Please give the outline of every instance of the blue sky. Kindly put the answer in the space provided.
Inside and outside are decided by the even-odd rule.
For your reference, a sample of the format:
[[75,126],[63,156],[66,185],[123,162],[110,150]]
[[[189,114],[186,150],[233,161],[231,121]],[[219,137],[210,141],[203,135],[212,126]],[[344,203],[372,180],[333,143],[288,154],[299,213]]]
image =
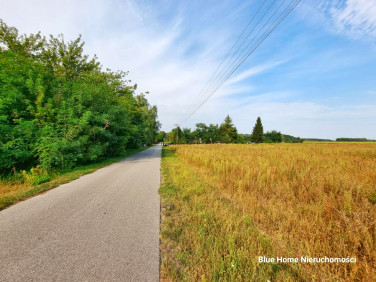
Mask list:
[[184,117],[193,109],[193,101],[199,101],[198,95],[251,18],[260,1],[166,1],[92,0],[41,1],[0,0],[0,17],[9,25],[17,27],[21,33],[64,34],[66,39],[74,39],[81,33],[86,44],[86,52],[90,55],[96,54],[104,68],[129,71],[129,79],[138,84],[138,92],[149,91],[148,100],[158,106],[162,130],[169,130],[178,122],[183,127],[193,127],[196,122],[221,123],[227,114],[231,116],[240,133],[250,133],[257,117],[261,117],[265,130],[276,129],[284,133],[302,137],[332,138],[341,137],[364,137],[376,139],[376,0],[304,0],[211,98],[208,102],[183,124]]

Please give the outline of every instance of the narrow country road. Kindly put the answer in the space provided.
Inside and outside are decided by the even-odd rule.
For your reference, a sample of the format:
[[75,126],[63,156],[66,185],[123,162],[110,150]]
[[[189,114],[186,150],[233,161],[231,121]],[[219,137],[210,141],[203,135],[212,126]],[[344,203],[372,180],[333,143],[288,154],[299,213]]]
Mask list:
[[62,185],[46,193],[17,204],[0,212],[0,281],[159,281],[159,239],[160,205],[159,196],[161,147],[158,145],[119,162],[103,168],[70,183]]

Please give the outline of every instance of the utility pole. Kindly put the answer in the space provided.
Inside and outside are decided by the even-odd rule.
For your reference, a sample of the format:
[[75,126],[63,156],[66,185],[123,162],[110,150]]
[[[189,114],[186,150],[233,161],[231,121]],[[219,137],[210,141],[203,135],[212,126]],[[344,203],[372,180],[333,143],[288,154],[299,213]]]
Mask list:
[[176,144],[180,144],[178,143],[179,141],[179,125],[177,124],[175,124],[177,131],[177,139]]

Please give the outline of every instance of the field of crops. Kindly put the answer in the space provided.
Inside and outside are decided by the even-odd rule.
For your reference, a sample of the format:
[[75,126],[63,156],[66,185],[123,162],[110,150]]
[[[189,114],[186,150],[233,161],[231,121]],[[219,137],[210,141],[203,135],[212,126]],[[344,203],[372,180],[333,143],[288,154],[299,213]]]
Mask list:
[[[163,165],[164,185],[161,189],[163,211],[162,226],[162,278],[175,280],[250,279],[294,280],[299,279],[318,279],[330,280],[345,279],[376,280],[376,143],[304,143],[300,144],[215,145],[186,145],[172,146],[164,151]],[[301,263],[301,257],[320,258],[356,258],[356,263]],[[260,255],[269,258],[299,258],[299,263],[263,263],[258,260]]]

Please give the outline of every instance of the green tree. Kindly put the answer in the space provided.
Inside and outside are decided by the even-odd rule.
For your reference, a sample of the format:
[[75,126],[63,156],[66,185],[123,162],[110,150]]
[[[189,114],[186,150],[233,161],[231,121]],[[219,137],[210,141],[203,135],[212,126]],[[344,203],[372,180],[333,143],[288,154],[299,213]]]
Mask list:
[[181,138],[183,134],[183,132],[180,127],[175,127],[177,128],[173,128],[170,133],[167,134],[167,138],[169,143],[180,144],[181,144]]
[[157,142],[164,142],[167,134],[166,133],[165,131],[159,131],[156,138]]
[[224,121],[220,126],[218,130],[220,137],[220,141],[224,143],[233,143],[237,142],[238,138],[237,130],[235,126],[233,125],[232,120],[229,115],[227,115]]
[[191,144],[193,142],[192,133],[190,128],[183,128],[179,137],[179,143],[182,144]]
[[252,136],[251,141],[257,143],[262,143],[263,141],[263,127],[260,116],[258,117],[255,125],[252,132]]
[[92,162],[104,157],[121,155],[128,147],[136,148],[144,144],[153,144],[160,126],[157,117],[157,108],[149,104],[144,94],[135,95],[136,84],[130,85],[125,72],[102,71],[96,57],[90,59],[84,52],[84,43],[80,38],[66,43],[63,36],[51,37],[47,40],[39,34],[33,35],[19,35],[16,28],[8,26],[0,19],[0,173],[8,173],[12,170],[29,169],[39,164],[44,170],[59,169],[68,169],[77,165]]
[[213,143],[219,140],[219,134],[218,129],[219,131],[218,125],[214,124],[210,124],[209,126],[203,123],[197,123],[194,131],[192,131],[192,142],[194,138],[198,143],[200,138],[201,138],[202,143],[208,143],[206,144]]
[[283,138],[282,133],[275,130],[273,130],[271,131],[269,133],[269,131],[264,134],[264,141],[267,143],[281,143]]
[[209,124],[209,126],[207,128],[207,132],[206,141],[204,142],[209,143],[214,143],[220,140],[219,129],[218,125],[216,124]]

